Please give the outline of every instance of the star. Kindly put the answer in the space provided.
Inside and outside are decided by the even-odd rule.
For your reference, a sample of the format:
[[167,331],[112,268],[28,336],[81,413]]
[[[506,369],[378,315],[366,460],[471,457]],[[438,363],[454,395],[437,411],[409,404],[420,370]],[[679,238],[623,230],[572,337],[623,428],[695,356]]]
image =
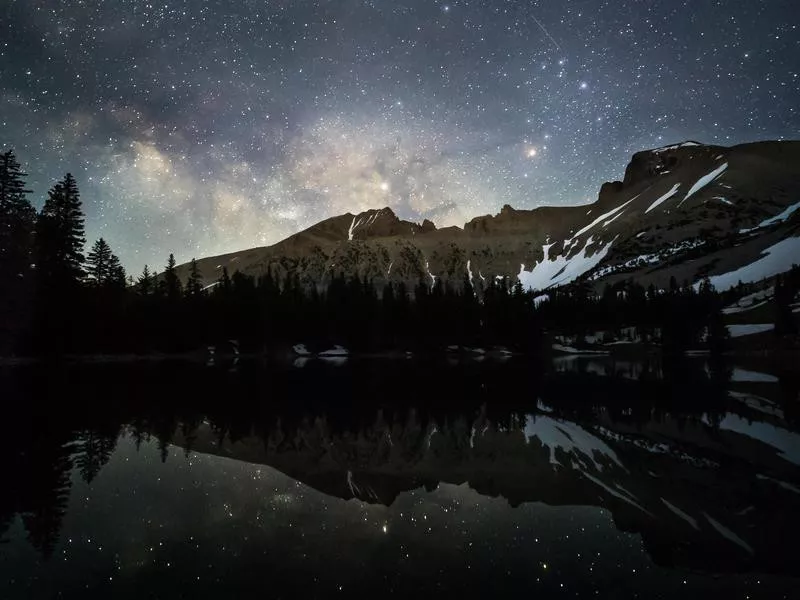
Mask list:
[[[40,208],[50,186],[70,170],[81,190],[89,245],[102,234],[131,273],[140,272],[145,263],[160,271],[171,251],[178,262],[275,243],[326,218],[389,205],[401,218],[451,227],[508,205],[521,209],[596,200],[601,183],[620,179],[633,152],[688,139],[728,145],[762,139],[788,139],[800,132],[800,92],[795,33],[779,3],[728,2],[723,20],[710,4],[679,11],[665,3],[601,4],[589,12],[578,0],[539,4],[521,12],[506,4],[409,1],[392,7],[372,0],[344,7],[336,3],[245,3],[227,0],[211,3],[134,3],[112,0],[41,10],[19,1],[0,24],[0,98],[0,147],[13,149],[26,171],[34,205]],[[720,102],[720,98],[742,98],[742,102]],[[716,23],[700,32],[698,23]]]

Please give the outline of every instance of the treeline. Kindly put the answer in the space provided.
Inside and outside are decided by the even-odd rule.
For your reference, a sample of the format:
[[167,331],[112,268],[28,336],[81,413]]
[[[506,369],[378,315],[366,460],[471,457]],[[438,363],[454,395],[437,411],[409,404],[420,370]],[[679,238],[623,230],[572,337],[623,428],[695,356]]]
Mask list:
[[[646,289],[632,281],[623,282],[598,294],[588,284],[579,283],[538,295],[507,279],[492,279],[488,286],[475,289],[467,277],[459,287],[423,281],[409,288],[401,282],[378,289],[370,281],[336,275],[323,291],[303,287],[295,276],[279,278],[271,271],[256,277],[223,269],[217,281],[204,281],[194,260],[185,281],[177,275],[175,258],[171,254],[161,274],[146,268],[137,278],[129,277],[105,240],[99,238],[84,256],[84,219],[76,180],[69,174],[53,186],[39,214],[32,208],[23,172],[11,151],[0,155],[0,311],[0,354],[17,354],[191,352],[212,345],[221,348],[236,346],[241,352],[261,352],[302,343],[320,351],[338,343],[354,351],[410,350],[435,351],[451,346],[490,348],[497,345],[524,352],[538,351],[554,333],[580,337],[602,331],[612,337],[624,328],[635,328],[637,339],[659,343],[672,354],[706,343],[715,352],[724,352],[728,340],[720,309],[731,299],[716,292],[707,279],[696,289],[673,281],[667,290]],[[780,298],[790,303],[799,286],[796,273],[779,281]],[[790,308],[781,312],[781,331],[789,331],[793,325]]]

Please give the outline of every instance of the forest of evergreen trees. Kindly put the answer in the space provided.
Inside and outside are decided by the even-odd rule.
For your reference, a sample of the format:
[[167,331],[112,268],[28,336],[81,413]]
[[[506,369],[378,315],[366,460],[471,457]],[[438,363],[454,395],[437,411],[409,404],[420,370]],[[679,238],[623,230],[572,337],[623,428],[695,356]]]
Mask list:
[[[579,283],[548,292],[548,300],[507,280],[492,280],[490,286],[476,292],[467,279],[457,290],[438,281],[433,287],[422,281],[411,290],[401,283],[378,289],[368,281],[335,276],[324,292],[304,289],[293,276],[279,281],[270,271],[257,278],[223,269],[219,281],[203,281],[193,260],[187,281],[178,278],[174,256],[170,255],[161,274],[146,267],[137,278],[129,277],[106,241],[100,238],[85,252],[84,217],[77,183],[69,173],[51,188],[39,213],[32,206],[23,171],[11,150],[0,155],[0,321],[0,355],[189,352],[235,340],[242,352],[261,352],[301,342],[320,349],[336,343],[355,351],[403,350],[436,351],[448,346],[481,347],[503,346],[519,351],[537,351],[552,333],[579,336],[597,331],[615,332],[624,327],[635,327],[641,339],[659,341],[667,352],[681,352],[705,340],[713,351],[725,351],[727,338],[720,309],[743,290],[718,295],[706,279],[696,292],[688,283],[680,287],[673,278],[668,290],[647,289],[630,280],[597,294],[589,284]],[[798,269],[778,280],[776,330],[782,334],[795,330],[789,305],[800,287]]]

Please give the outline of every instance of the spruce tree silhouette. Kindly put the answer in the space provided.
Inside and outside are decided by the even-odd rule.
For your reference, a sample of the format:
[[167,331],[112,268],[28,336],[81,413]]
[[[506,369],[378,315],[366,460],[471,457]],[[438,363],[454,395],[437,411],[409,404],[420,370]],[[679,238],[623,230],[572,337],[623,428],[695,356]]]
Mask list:
[[111,260],[112,254],[111,249],[107,242],[101,237],[93,245],[87,257],[86,267],[89,283],[95,286],[100,287],[105,286],[109,281],[111,277]]
[[168,301],[175,303],[180,299],[182,291],[182,284],[176,272],[176,261],[173,254],[171,253],[168,258],[167,264],[163,273],[163,283],[164,293]]
[[37,344],[43,352],[54,354],[76,349],[80,319],[76,318],[81,312],[81,287],[85,272],[83,268],[84,222],[79,192],[74,178],[68,173],[64,179],[54,185],[50,191],[38,219],[36,229],[36,312]]
[[203,289],[203,278],[199,271],[196,259],[192,258],[190,265],[189,275],[186,286],[186,295],[189,297],[199,297]]
[[30,192],[25,185],[25,175],[12,150],[0,154],[0,291],[0,352],[23,349],[23,339],[27,335],[32,317],[28,300],[32,287],[31,266],[34,261],[33,252],[33,245],[36,214],[27,197]]
[[79,193],[75,179],[68,173],[63,180],[57,183],[49,192],[38,221],[37,234],[38,253],[37,270],[45,280],[67,288],[76,288],[85,275],[83,267],[84,260],[83,247],[85,242],[84,229],[84,217]]
[[153,277],[147,264],[145,264],[142,273],[137,280],[137,291],[140,296],[147,297],[152,294],[154,286]]

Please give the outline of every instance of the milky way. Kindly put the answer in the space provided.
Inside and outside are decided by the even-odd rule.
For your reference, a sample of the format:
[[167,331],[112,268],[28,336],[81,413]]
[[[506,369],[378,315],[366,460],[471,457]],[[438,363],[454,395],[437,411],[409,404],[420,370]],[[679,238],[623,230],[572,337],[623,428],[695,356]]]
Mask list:
[[104,235],[132,271],[147,263],[160,267],[172,250],[180,260],[271,243],[328,216],[389,205],[403,218],[453,225],[511,204],[517,208],[591,202],[603,180],[619,179],[632,152],[685,139],[721,144],[800,137],[800,37],[794,0],[649,2],[639,0],[532,2],[330,1],[196,0],[3,0],[0,22],[0,148],[13,148],[29,174],[34,203],[40,207],[50,184],[69,170],[76,176],[83,195],[89,240]]

